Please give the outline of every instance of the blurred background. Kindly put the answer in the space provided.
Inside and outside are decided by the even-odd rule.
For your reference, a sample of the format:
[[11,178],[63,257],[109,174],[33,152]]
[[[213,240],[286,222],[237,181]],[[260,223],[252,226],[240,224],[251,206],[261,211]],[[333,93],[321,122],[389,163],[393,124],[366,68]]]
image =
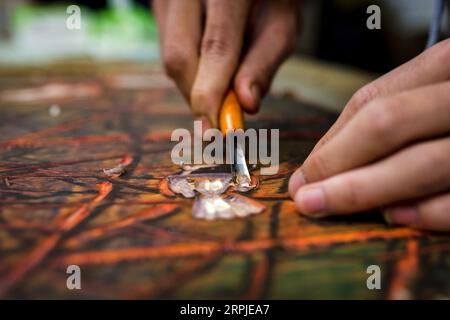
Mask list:
[[[65,59],[80,59],[157,61],[159,56],[158,47],[157,30],[151,9],[151,1],[114,0],[94,1],[70,1],[0,0],[0,64],[32,64]],[[433,0],[312,0],[304,2],[302,10],[302,30],[296,54],[331,62],[377,73],[385,72],[417,55],[424,49],[433,11]],[[366,8],[373,3],[381,7],[382,30],[370,30],[365,27],[367,17]],[[80,30],[70,30],[66,28],[67,8],[70,4],[78,4],[81,8],[82,25]],[[448,26],[449,22],[446,14],[443,23]]]

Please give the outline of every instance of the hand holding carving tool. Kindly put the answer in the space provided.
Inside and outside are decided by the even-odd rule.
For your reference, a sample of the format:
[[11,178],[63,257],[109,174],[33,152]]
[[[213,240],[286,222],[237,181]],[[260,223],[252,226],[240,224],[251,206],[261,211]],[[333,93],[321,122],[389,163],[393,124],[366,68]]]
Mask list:
[[[244,130],[244,118],[242,109],[233,90],[230,90],[225,97],[219,116],[219,121],[220,129],[224,137],[227,137],[227,132],[230,130],[234,131],[238,129]],[[233,168],[239,191],[247,191],[251,189],[251,180],[245,157],[243,146],[238,140],[236,144],[232,141],[231,141],[234,145],[234,151]],[[242,142],[246,142],[243,138]]]

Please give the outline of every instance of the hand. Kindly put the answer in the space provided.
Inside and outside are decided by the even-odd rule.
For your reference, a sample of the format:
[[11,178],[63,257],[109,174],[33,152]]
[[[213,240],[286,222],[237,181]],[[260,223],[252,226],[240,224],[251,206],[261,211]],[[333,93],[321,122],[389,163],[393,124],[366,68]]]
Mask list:
[[[206,0],[154,0],[154,8],[159,30],[163,61],[168,74],[176,83],[178,87],[191,106],[194,115],[208,119],[211,126],[218,127],[218,112],[224,96],[228,88],[233,85],[242,106],[250,114],[258,111],[261,98],[266,92],[277,69],[294,47],[297,25],[296,0],[268,0],[246,1]],[[248,37],[249,46],[242,57],[244,37]]]
[[336,122],[318,143],[301,167],[292,175],[289,185],[289,191],[300,212],[308,216],[317,217],[340,214],[345,214],[385,206],[385,216],[388,223],[424,229],[446,231],[450,230],[450,49],[450,39],[436,45],[412,60],[378,79],[359,90],[351,99]]

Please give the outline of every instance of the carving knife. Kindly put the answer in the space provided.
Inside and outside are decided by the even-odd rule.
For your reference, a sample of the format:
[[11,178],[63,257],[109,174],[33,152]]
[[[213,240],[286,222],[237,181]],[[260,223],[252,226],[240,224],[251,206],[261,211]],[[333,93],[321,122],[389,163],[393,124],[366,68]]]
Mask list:
[[[226,137],[228,131],[240,129],[244,130],[244,121],[243,112],[234,91],[230,90],[225,97],[219,115],[219,125],[223,136]],[[252,188],[251,185],[251,179],[248,168],[246,163],[245,154],[243,147],[239,142],[235,144],[233,140],[234,148],[234,160],[232,165],[236,181],[240,191],[246,191]]]

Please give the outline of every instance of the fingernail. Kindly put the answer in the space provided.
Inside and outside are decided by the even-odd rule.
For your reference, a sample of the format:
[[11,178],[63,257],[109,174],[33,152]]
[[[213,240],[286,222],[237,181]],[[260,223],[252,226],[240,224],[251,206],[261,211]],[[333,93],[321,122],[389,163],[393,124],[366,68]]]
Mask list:
[[305,185],[306,183],[305,177],[301,169],[299,169],[292,174],[289,181],[288,190],[292,198],[294,198],[296,193],[298,189]]
[[386,221],[389,225],[397,225],[416,226],[418,222],[418,213],[414,206],[408,206],[393,208],[385,210],[383,214]]
[[318,187],[306,187],[304,188],[300,188],[297,192],[296,197],[296,201],[300,206],[302,213],[306,214],[310,214],[316,217],[318,213],[322,213],[326,210],[325,197],[322,188]]

